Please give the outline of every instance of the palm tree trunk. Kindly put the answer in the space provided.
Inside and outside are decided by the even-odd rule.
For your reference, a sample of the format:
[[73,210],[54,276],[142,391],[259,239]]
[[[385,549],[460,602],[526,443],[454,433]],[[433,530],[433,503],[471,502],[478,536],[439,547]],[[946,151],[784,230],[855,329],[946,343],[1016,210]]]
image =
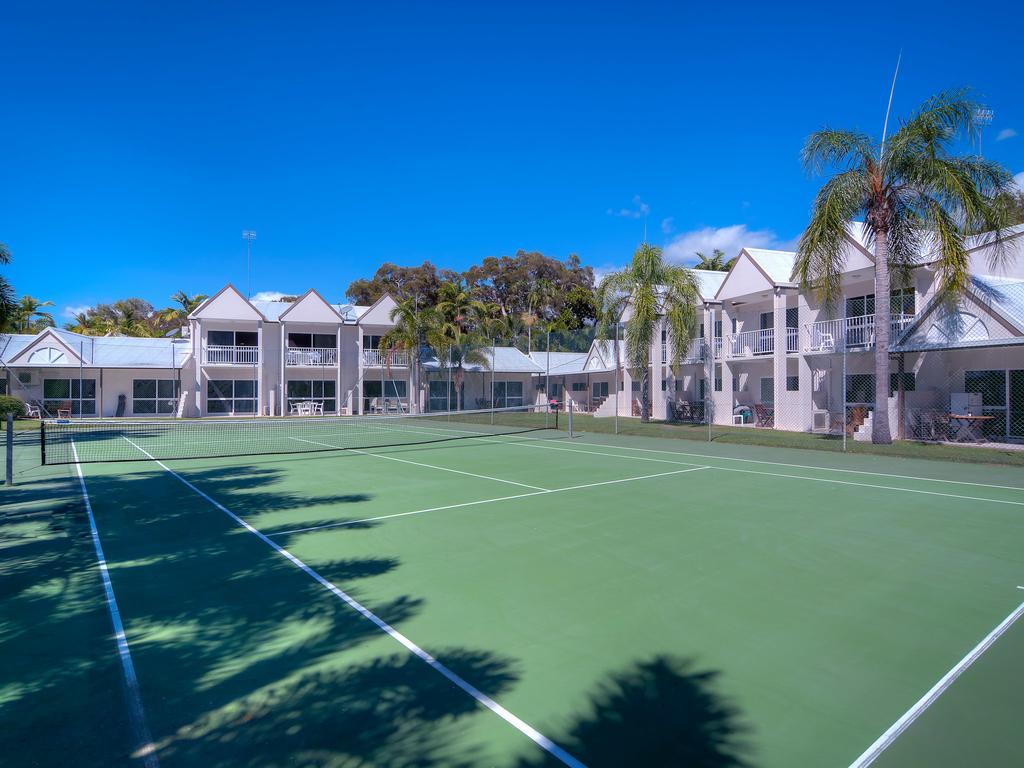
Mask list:
[[875,366],[875,410],[872,422],[872,442],[876,444],[888,444],[892,442],[888,408],[890,377],[889,344],[891,311],[890,282],[887,236],[884,231],[878,230],[875,235],[875,268],[874,277],[875,289],[874,346]]
[[641,422],[645,423],[649,422],[651,413],[650,396],[650,372],[649,368],[643,371],[641,379],[641,389],[642,393],[641,408]]

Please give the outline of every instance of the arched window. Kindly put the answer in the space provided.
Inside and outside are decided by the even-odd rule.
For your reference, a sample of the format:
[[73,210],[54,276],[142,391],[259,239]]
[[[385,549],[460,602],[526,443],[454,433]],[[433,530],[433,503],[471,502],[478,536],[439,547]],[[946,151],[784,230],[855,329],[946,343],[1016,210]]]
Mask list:
[[64,351],[54,347],[42,347],[32,352],[28,359],[28,363],[33,364],[48,364],[67,363],[68,359]]

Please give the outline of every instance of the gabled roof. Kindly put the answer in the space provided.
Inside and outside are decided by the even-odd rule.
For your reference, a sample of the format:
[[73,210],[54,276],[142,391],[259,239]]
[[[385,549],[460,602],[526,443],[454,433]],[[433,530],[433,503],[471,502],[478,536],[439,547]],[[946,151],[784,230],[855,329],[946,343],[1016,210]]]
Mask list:
[[[80,358],[82,364],[88,367],[135,368],[180,368],[191,354],[191,341],[182,339],[109,336],[97,337],[87,336],[60,329],[50,328],[35,334],[13,334],[0,340],[0,354],[6,364],[14,366],[78,367]],[[33,352],[56,343],[70,352],[64,361],[48,364],[28,360]]]
[[[584,372],[607,372],[616,370],[615,351],[615,341],[595,339],[585,361]],[[623,367],[625,363],[625,344],[620,340],[618,347],[619,355],[619,366]]]
[[792,279],[795,266],[796,256],[795,252],[753,248],[742,248],[733,265],[716,293],[716,301],[773,290],[776,287],[796,287]]
[[530,353],[531,359],[540,367],[542,372],[554,375],[565,375],[583,372],[589,353],[563,352],[544,352],[534,351]]
[[361,325],[365,324],[370,325],[391,325],[390,312],[398,303],[388,294],[384,294],[363,312],[360,315],[357,322]]
[[264,320],[268,319],[256,306],[242,295],[230,282],[216,293],[205,300],[190,314],[189,318],[205,319],[209,318],[231,320]]
[[692,271],[696,279],[699,293],[702,300],[706,302],[717,302],[716,295],[728,273],[724,271],[717,271],[693,269]]
[[1024,344],[1024,280],[1019,280],[983,275],[971,277],[971,285],[952,312],[939,295],[934,297],[891,349],[895,352],[904,352]]
[[278,315],[279,320],[291,319],[289,315],[294,315],[295,319],[306,322],[344,322],[344,318],[333,305],[329,304],[315,289],[311,288]]
[[[464,370],[475,372],[489,372],[493,369],[497,373],[528,373],[532,374],[543,373],[543,369],[527,355],[515,347],[499,347],[493,349],[494,354],[492,356],[492,348],[483,348],[479,350],[482,356],[488,360],[488,365],[468,364],[463,366]],[[435,357],[431,356],[424,361],[424,367],[429,370],[439,370],[444,368]]]
[[745,248],[745,250],[755,262],[776,285],[794,285],[793,277],[796,260],[796,252],[754,248]]

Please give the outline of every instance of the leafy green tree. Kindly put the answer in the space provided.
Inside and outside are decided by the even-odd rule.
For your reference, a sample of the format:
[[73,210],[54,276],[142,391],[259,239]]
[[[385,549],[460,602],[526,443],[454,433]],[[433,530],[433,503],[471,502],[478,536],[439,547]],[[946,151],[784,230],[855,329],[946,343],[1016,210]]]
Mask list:
[[161,331],[168,331],[187,322],[188,315],[198,308],[207,297],[203,294],[190,295],[184,291],[179,290],[169,298],[179,306],[170,306],[157,312],[154,319]]
[[625,316],[625,359],[633,377],[641,381],[641,420],[645,422],[650,420],[650,387],[651,353],[660,321],[664,321],[673,366],[678,365],[689,344],[696,321],[699,296],[695,277],[688,268],[667,263],[660,248],[643,243],[636,250],[628,266],[603,278],[597,289],[597,302],[599,309],[599,333],[604,340],[613,338],[613,329]]
[[[825,128],[809,136],[803,149],[803,161],[810,171],[834,173],[816,195],[809,224],[799,242],[796,269],[802,287],[816,290],[827,305],[840,297],[841,277],[845,264],[845,237],[849,220],[862,215],[874,247],[875,330],[875,404],[886,414],[890,382],[889,360],[892,275],[903,281],[925,252],[935,251],[940,291],[952,301],[969,285],[970,267],[965,239],[971,232],[989,232],[997,259],[1004,255],[1004,228],[1007,222],[1006,207],[997,202],[1013,189],[1011,175],[1000,165],[976,155],[954,155],[952,146],[957,136],[975,134],[973,122],[978,106],[964,90],[942,93],[926,101],[889,139],[878,143],[863,133]],[[872,442],[889,444],[892,438],[887,417],[873,419]]]
[[434,306],[437,302],[441,283],[456,277],[455,273],[447,271],[440,271],[428,261],[418,266],[402,267],[386,261],[376,271],[372,278],[353,281],[346,290],[346,296],[356,304],[370,305],[386,293],[397,301],[419,297],[420,306]]

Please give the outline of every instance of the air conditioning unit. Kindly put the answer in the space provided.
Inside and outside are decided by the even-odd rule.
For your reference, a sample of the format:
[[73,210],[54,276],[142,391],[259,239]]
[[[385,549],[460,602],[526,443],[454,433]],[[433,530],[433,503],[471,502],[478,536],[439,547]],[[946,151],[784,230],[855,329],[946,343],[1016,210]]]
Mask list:
[[18,383],[23,386],[34,386],[38,381],[36,372],[30,371],[21,371],[17,373]]

